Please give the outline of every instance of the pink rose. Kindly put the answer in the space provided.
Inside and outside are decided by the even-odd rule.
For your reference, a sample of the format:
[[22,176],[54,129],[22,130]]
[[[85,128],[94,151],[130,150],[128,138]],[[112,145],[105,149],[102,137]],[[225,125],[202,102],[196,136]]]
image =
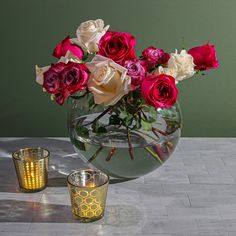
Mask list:
[[106,32],[99,42],[99,49],[98,54],[103,55],[101,56],[107,57],[118,63],[122,65],[125,60],[135,58],[135,49],[134,49],[136,41],[134,37],[131,35],[127,33],[123,32],[114,32],[108,31],[110,32]]
[[54,50],[53,55],[54,56],[57,58],[59,58],[66,55],[67,51],[69,51],[73,54],[80,59],[84,58],[83,57],[83,51],[80,46],[77,45],[72,43],[70,38],[68,35],[64,40],[59,43]]
[[44,79],[43,86],[46,91],[51,94],[55,94],[55,100],[58,104],[62,105],[67,98],[71,95],[79,91],[83,90],[87,88],[87,83],[89,76],[89,71],[85,64],[81,64],[72,62],[68,62],[67,64],[60,62],[56,64],[52,64],[48,71],[47,70],[44,74]]
[[195,47],[189,50],[188,52],[194,59],[195,69],[198,70],[206,70],[216,68],[220,67],[219,66],[219,65],[215,50],[214,45],[209,45],[208,43],[206,44],[201,46]]
[[147,77],[143,80],[142,87],[142,95],[147,104],[148,104],[155,107],[156,108],[168,108],[172,107],[175,103],[177,99],[178,93],[178,91],[175,84],[175,79],[171,76],[165,74],[162,74],[158,75],[152,75]]
[[142,54],[142,58],[146,60],[144,61],[148,69],[151,69],[154,65],[159,64],[159,65],[163,65],[167,64],[168,61],[170,57],[168,53],[164,52],[164,50],[162,49],[156,48],[152,46],[149,47],[143,50]]
[[143,61],[137,59],[133,59],[131,60],[127,60],[125,61],[123,66],[128,70],[127,73],[131,78],[131,90],[135,90],[136,89],[142,84],[142,80],[145,78],[146,74],[146,69],[143,63]]

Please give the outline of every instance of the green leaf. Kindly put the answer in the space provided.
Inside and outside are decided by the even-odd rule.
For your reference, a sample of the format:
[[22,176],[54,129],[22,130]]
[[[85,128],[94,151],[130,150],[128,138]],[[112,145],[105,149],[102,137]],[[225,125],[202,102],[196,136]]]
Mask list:
[[151,106],[149,109],[149,114],[150,118],[154,120],[155,122],[157,118],[157,112],[155,108]]
[[128,114],[127,116],[124,120],[125,126],[128,127],[132,124],[133,119],[133,115],[129,113]]
[[141,126],[142,126],[144,130],[150,131],[152,128],[152,123],[150,123],[142,119],[141,120]]
[[129,114],[125,111],[121,111],[119,115],[120,119],[122,119],[122,120],[126,118],[128,115]]
[[99,125],[97,121],[96,121],[92,124],[91,128],[92,126],[92,131],[95,133],[97,133],[97,131],[99,127]]
[[117,115],[111,115],[109,119],[109,125],[119,125],[121,122],[121,120],[119,116]]
[[92,96],[88,99],[89,111],[96,107],[96,104],[94,102],[94,97]]
[[97,133],[106,133],[107,131],[107,130],[104,126],[100,126],[99,128],[98,126]]
[[86,127],[82,126],[77,126],[76,128],[76,132],[78,136],[85,138],[88,138],[89,136],[89,131]]
[[94,133],[99,133],[97,134],[102,133],[106,133],[107,131],[105,127],[101,125],[99,125],[98,121],[95,122],[91,125],[93,126],[91,126]]
[[130,129],[140,129],[141,127],[141,120],[137,114],[134,115],[135,125]]
[[78,149],[84,151],[86,151],[85,143],[82,142],[78,140],[74,140],[76,141],[73,141],[74,146]]
[[82,59],[82,61],[86,62],[85,61],[88,59],[89,54],[87,53],[85,53]]

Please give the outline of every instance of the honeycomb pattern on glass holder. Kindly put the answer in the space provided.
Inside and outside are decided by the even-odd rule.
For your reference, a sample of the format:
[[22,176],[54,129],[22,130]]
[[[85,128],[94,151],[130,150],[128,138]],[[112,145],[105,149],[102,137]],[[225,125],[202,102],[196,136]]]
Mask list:
[[73,210],[76,215],[80,217],[84,217],[89,218],[98,217],[102,215],[104,207],[101,202],[101,199],[102,197],[100,192],[96,190],[88,191],[83,189],[76,191],[74,188],[73,193],[74,191],[73,204]]

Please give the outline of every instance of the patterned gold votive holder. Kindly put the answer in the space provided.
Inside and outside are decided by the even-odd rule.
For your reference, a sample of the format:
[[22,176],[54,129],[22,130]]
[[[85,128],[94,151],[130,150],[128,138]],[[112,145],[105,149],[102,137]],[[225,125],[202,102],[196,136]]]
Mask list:
[[89,222],[97,220],[103,217],[105,209],[106,200],[107,192],[109,181],[109,176],[102,172],[98,170],[92,169],[87,169],[83,170],[77,170],[68,175],[67,180],[70,195],[71,199],[72,209],[73,214],[82,222]]
[[36,148],[25,148],[18,150],[13,153],[13,159],[14,163],[19,184],[20,190],[24,192],[36,192],[41,190],[45,188],[47,184],[48,174],[48,170],[49,156],[50,154],[48,150],[38,147]]

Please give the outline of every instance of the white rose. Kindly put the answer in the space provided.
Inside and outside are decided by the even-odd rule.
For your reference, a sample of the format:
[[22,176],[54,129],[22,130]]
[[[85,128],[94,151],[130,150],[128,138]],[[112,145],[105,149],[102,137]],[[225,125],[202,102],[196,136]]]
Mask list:
[[51,66],[39,67],[36,65],[35,64],[36,76],[36,82],[41,85],[43,85],[44,80],[44,76],[43,75],[50,67]]
[[176,80],[177,74],[177,70],[174,68],[165,68],[161,66],[159,66],[155,71],[154,69],[154,74],[164,74],[169,75],[175,78],[175,82],[177,85],[178,81]]
[[62,62],[66,64],[71,61],[72,62],[78,63],[82,63],[82,60],[80,59],[72,53],[69,51],[67,51],[66,55],[61,57],[57,63],[60,62]]
[[181,50],[180,55],[176,49],[175,53],[171,53],[170,56],[170,58],[168,62],[167,68],[164,68],[164,71],[168,74],[174,77],[177,81],[181,81],[185,79],[187,79],[193,76],[195,73],[194,67],[195,65],[193,61],[193,57],[184,50]]
[[72,39],[72,41],[80,46],[86,51],[90,53],[94,53],[98,51],[98,44],[102,36],[105,34],[109,27],[109,25],[105,27],[104,26],[104,22],[102,19],[99,19],[95,20],[91,20],[81,23],[76,32],[77,38],[78,39]]
[[88,89],[92,92],[94,96],[94,100],[96,104],[103,104],[107,106],[113,105],[117,103],[122,97],[130,91],[130,87],[131,79],[127,74],[127,69],[116,63],[110,59],[99,55],[96,55],[91,62],[86,64],[89,69],[91,73],[88,83]]

